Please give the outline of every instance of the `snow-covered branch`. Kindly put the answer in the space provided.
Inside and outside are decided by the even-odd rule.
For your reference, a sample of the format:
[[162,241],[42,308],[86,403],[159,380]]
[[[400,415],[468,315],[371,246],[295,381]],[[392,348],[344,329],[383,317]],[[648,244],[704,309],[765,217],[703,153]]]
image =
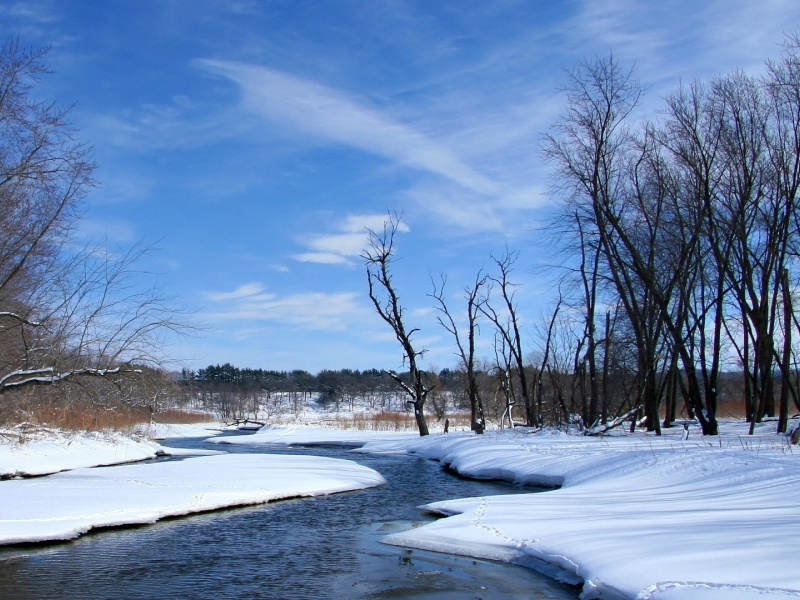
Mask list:
[[613,429],[634,418],[638,411],[642,410],[642,405],[637,405],[637,406],[609,422],[605,424],[596,424],[589,428],[582,433],[587,436],[599,436]]
[[38,327],[42,325],[40,322],[30,320],[25,317],[14,312],[4,311],[0,311],[0,318],[9,318],[18,322],[22,324]]
[[20,370],[9,373],[0,378],[0,394],[11,388],[17,388],[28,385],[50,385],[80,376],[103,377],[124,373],[142,373],[142,369],[116,367],[104,369],[96,368],[83,368],[59,372],[51,367],[41,369],[29,370]]

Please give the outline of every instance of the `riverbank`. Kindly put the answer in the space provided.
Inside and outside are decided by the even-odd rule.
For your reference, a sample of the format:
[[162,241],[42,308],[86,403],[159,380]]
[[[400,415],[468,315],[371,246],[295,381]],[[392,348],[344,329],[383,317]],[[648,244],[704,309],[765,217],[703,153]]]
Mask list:
[[[795,545],[800,533],[800,449],[790,447],[783,438],[762,430],[754,439],[744,435],[744,425],[725,423],[719,437],[703,438],[694,427],[685,441],[683,430],[659,437],[642,434],[597,438],[569,436],[552,432],[535,435],[507,431],[478,441],[477,436],[460,436],[444,439],[423,439],[404,445],[403,451],[436,459],[464,476],[501,479],[536,485],[561,486],[551,492],[513,497],[501,496],[434,503],[422,508],[450,517],[412,531],[393,534],[383,540],[396,545],[511,561],[534,567],[553,565],[584,580],[583,598],[627,598],[640,600],[777,598],[800,597],[800,577],[795,558]],[[383,452],[399,451],[398,444],[368,444],[362,451]]]
[[[800,579],[794,557],[795,542],[800,534],[800,450],[770,431],[775,423],[760,424],[756,436],[748,436],[744,422],[722,422],[720,436],[704,438],[696,425],[668,430],[660,437],[641,432],[594,438],[549,431],[530,433],[523,429],[489,432],[482,436],[463,433],[370,442],[355,452],[412,454],[437,460],[463,476],[558,488],[545,493],[450,500],[426,505],[423,509],[449,518],[383,538],[389,544],[523,564],[564,580],[583,579],[583,598],[621,598],[643,600],[800,598]],[[291,434],[284,429],[265,429],[246,441],[287,445],[306,443],[314,438],[315,430],[306,427]],[[319,436],[331,442],[330,432]]]
[[[32,435],[22,443],[0,443],[0,471],[6,480],[0,481],[0,545],[72,539],[94,528],[153,523],[163,518],[297,497],[325,495],[377,486],[386,482],[378,472],[350,461],[310,456],[266,455],[235,455],[209,449],[179,449],[162,446],[154,442],[110,433],[68,433],[53,430]],[[186,434],[204,435],[224,431],[195,426],[169,427],[174,435],[176,428]],[[162,456],[188,457],[179,461],[153,461]],[[116,465],[113,469],[90,467]]]
[[[151,440],[161,437],[194,437],[218,435],[226,432],[218,423],[210,424],[170,425],[152,425],[128,435],[112,431],[92,432],[78,432],[37,427],[26,431],[24,436],[12,431],[0,436],[0,479],[46,475],[79,468],[116,465],[143,461],[166,455],[188,455],[184,450],[165,447]],[[221,452],[210,450],[192,450],[191,455],[213,455]]]

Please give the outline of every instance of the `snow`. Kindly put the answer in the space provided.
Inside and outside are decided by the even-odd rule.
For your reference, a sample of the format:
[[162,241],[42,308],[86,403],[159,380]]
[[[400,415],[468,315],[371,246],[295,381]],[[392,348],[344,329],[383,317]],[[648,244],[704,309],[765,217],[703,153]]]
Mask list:
[[[412,433],[345,431],[317,427],[269,426],[252,435],[219,436],[206,440],[214,444],[321,445],[359,446],[354,452],[407,453],[438,460],[464,476],[559,488],[539,493],[446,500],[420,508],[448,517],[409,531],[395,533],[383,539],[388,544],[519,563],[567,582],[583,584],[583,598],[617,598],[641,600],[741,600],[800,597],[800,571],[796,565],[795,541],[800,538],[800,449],[788,445],[786,438],[769,432],[775,423],[760,426],[755,436],[746,436],[747,424],[726,421],[719,436],[704,438],[693,424],[685,440],[683,428],[669,429],[660,437],[640,433],[629,435],[619,429],[607,437],[583,437],[554,431],[504,430],[484,434],[454,433],[420,437]],[[0,482],[0,544],[72,538],[94,527],[152,522],[163,517],[296,496],[325,494],[383,484],[380,474],[349,461],[305,456],[228,454],[165,462],[142,463],[102,469],[79,469],[42,478]],[[135,460],[153,455],[160,447],[155,443],[66,437],[11,446],[0,445],[0,473],[50,472],[76,465]],[[219,433],[207,424],[184,429],[184,435]]]
[[72,539],[93,528],[152,523],[161,518],[301,496],[315,496],[367,488],[386,483],[378,472],[350,461],[318,457],[275,455],[228,454],[96,469],[78,469],[40,478],[0,481],[0,544]]
[[800,598],[800,570],[796,566],[795,542],[800,536],[800,450],[787,445],[785,439],[768,433],[749,439],[744,425],[726,424],[720,437],[702,438],[693,427],[688,441],[681,440],[683,429],[661,437],[638,435],[594,438],[550,432],[531,434],[520,431],[493,432],[482,435],[452,434],[365,445],[361,452],[406,452],[437,459],[462,475],[561,488],[540,493],[453,500],[426,505],[425,510],[451,516],[413,530],[389,535],[383,541],[396,545],[515,562],[545,571],[557,567],[563,580],[584,580],[583,598],[627,598],[640,600]]
[[299,425],[267,425],[250,435],[221,436],[204,440],[209,443],[223,444],[258,445],[280,445],[284,446],[299,445],[311,446],[316,445],[360,447],[369,442],[387,442],[412,440],[420,438],[418,433],[413,431],[391,432],[381,432],[354,430],[345,430]]
[[[139,437],[134,438],[109,432],[94,432],[72,433],[56,430],[48,430],[44,433],[32,434],[24,442],[0,443],[0,479],[19,477],[46,475],[71,469],[129,463],[152,459],[158,456],[192,456],[222,454],[218,451],[193,449],[191,450],[166,447]],[[199,435],[208,435],[208,429]]]
[[234,431],[235,427],[227,426],[221,422],[207,422],[205,423],[183,424],[169,424],[153,423],[141,426],[137,432],[141,435],[156,440],[160,440],[168,438],[201,437],[207,437],[211,435],[217,435],[229,432]]
[[144,460],[154,458],[162,447],[153,442],[108,434],[92,434],[72,435],[60,432],[53,432],[44,438],[34,439],[21,443],[12,443],[0,444],[0,477],[4,478],[22,476],[44,475],[74,468],[115,464]]

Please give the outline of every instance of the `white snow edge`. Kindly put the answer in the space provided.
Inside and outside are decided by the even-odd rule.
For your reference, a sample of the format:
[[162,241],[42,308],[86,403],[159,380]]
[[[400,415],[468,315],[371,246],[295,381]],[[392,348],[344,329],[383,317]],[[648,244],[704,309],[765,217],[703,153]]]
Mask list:
[[383,484],[386,480],[376,471],[347,460],[304,456],[227,454],[223,455],[95,469],[78,469],[41,478],[0,481],[0,545],[72,539],[94,528],[153,523],[163,518],[244,505],[258,504],[286,498],[323,495],[368,488]]
[[541,570],[541,560],[559,569],[555,577],[584,581],[582,598],[618,598],[642,600],[800,598],[800,573],[794,559],[795,542],[800,534],[800,494],[800,455],[773,433],[741,440],[733,423],[724,425],[722,437],[703,438],[693,431],[690,440],[680,440],[681,431],[658,438],[641,434],[597,439],[546,432],[534,436],[519,431],[473,435],[440,435],[401,442],[366,444],[361,452],[407,452],[436,459],[464,476],[563,487],[542,493],[441,501],[420,508],[441,514],[455,515],[416,529],[387,536],[383,541],[395,545],[515,562]]

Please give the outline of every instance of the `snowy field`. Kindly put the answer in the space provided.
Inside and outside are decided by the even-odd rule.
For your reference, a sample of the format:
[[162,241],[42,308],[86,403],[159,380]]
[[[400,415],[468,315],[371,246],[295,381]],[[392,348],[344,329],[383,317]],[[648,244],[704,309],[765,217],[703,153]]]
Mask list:
[[576,574],[584,581],[583,598],[688,599],[800,598],[800,569],[797,565],[796,540],[800,538],[800,448],[791,448],[782,437],[766,433],[750,439],[743,424],[725,424],[721,437],[703,439],[695,428],[684,441],[681,431],[659,438],[642,434],[616,437],[590,438],[553,434],[496,433],[481,441],[477,436],[439,436],[406,444],[369,444],[363,450],[379,452],[405,451],[437,459],[463,475],[478,478],[499,478],[514,482],[562,487],[544,493],[448,501],[425,506],[425,510],[451,516],[420,528],[386,537],[385,542],[397,545],[515,562],[550,572],[553,565],[562,570],[566,581]]
[[386,482],[376,471],[349,461],[318,457],[273,455],[233,455],[229,454],[147,464],[143,463],[103,469],[78,469],[45,477],[0,482],[0,544],[72,539],[92,528],[152,523],[161,518],[302,496],[316,496],[372,487]]
[[222,422],[209,422],[205,423],[181,424],[171,424],[153,423],[142,425],[137,427],[137,434],[155,440],[161,440],[168,438],[204,437],[224,434],[234,431],[237,427],[226,425]]
[[[444,501],[423,508],[450,518],[383,538],[389,544],[520,563],[569,582],[583,582],[583,598],[622,598],[643,600],[800,598],[800,569],[797,565],[796,540],[800,538],[800,448],[788,446],[784,437],[770,433],[775,423],[763,424],[756,436],[747,436],[745,423],[726,422],[719,437],[703,438],[695,425],[689,428],[687,440],[683,429],[666,430],[662,438],[641,433],[592,438],[554,432],[494,431],[481,436],[466,434],[431,435],[425,438],[404,436],[367,443],[359,452],[410,453],[438,460],[464,476],[560,488],[542,493]],[[292,431],[265,429],[258,435],[241,438],[214,438],[213,442],[301,444],[337,442],[335,431],[298,428]],[[355,442],[351,432],[342,432],[337,439],[342,443]]]

